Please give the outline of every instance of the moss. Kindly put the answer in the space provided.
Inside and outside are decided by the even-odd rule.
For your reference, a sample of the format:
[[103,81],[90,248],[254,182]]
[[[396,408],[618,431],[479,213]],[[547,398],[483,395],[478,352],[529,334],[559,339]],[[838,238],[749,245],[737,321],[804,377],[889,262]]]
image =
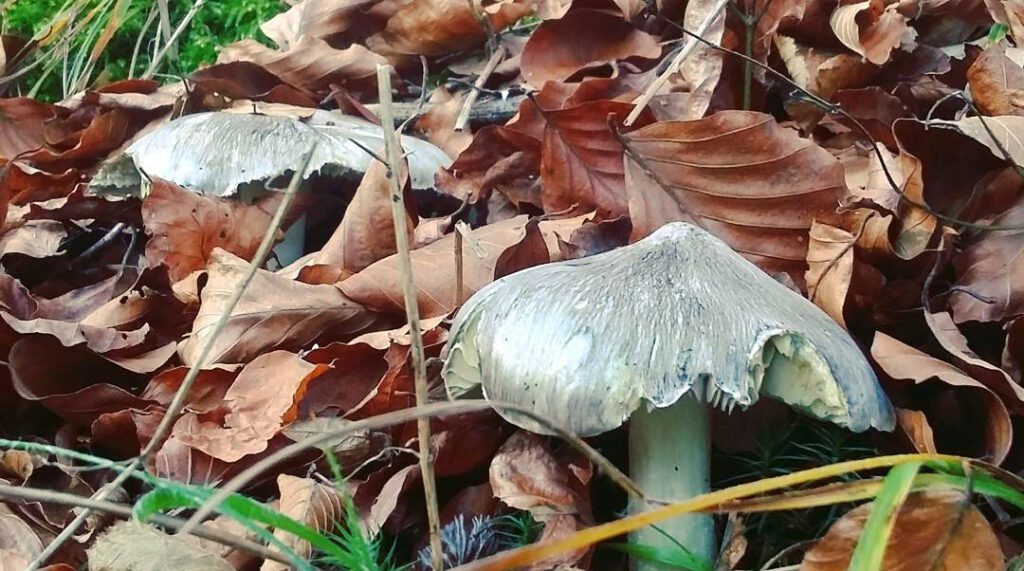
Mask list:
[[[116,10],[120,9],[125,18],[89,76],[90,85],[107,83],[128,77],[133,52],[155,2],[147,0],[14,0],[0,17],[0,28],[4,33],[28,37],[46,31],[55,17],[70,6],[79,5],[79,19],[97,7],[97,17],[75,35],[67,59],[73,71],[75,58],[91,51],[95,37]],[[177,42],[177,57],[165,57],[158,72],[169,75],[183,75],[215,60],[219,48],[241,39],[250,38],[271,45],[259,29],[259,25],[288,7],[280,0],[207,0]],[[51,45],[37,52],[36,57],[43,59],[32,71],[21,78],[11,93],[29,94],[34,90],[39,100],[61,100],[66,92],[62,76],[65,54]],[[136,77],[145,71],[150,62],[154,37],[159,33],[157,21],[146,30],[133,72]],[[192,0],[168,0],[172,29],[178,25],[194,4]]]

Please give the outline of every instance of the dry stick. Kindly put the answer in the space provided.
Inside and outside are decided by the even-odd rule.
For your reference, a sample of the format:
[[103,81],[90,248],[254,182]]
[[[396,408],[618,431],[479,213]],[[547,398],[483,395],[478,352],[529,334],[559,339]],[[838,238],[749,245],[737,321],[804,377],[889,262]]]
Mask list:
[[188,533],[214,512],[221,503],[259,477],[267,470],[309,449],[318,448],[330,442],[354,433],[375,430],[416,419],[476,412],[492,409],[510,412],[527,417],[535,421],[579,451],[631,497],[643,501],[647,500],[638,486],[601,454],[581,439],[544,416],[525,406],[493,401],[465,399],[453,402],[437,403],[411,409],[403,409],[353,422],[342,428],[322,433],[291,444],[263,458],[217,488],[216,492],[202,504],[178,532]]
[[[399,271],[410,334],[410,351],[414,376],[415,398],[417,408],[425,406],[429,400],[423,343],[420,328],[420,319],[415,285],[413,277],[406,221],[406,210],[401,186],[399,181],[402,157],[401,145],[396,135],[391,104],[392,100],[390,75],[392,67],[379,64],[376,68],[384,143],[388,172]],[[417,422],[419,461],[427,511],[432,565],[435,570],[444,569],[440,529],[440,518],[435,479],[430,454],[430,427],[428,418],[419,418]]]
[[[128,519],[132,518],[132,506],[94,499],[67,493],[19,486],[0,485],[0,498],[23,500],[85,508],[95,512],[102,512]],[[200,527],[192,531],[192,535],[247,552],[259,557],[273,560],[290,565],[290,560],[260,544],[243,537],[211,527]],[[184,519],[159,514],[150,516],[150,521],[167,528],[178,529],[185,523]]]
[[193,6],[185,16],[170,38],[155,55],[145,73],[143,74],[142,79],[148,79],[152,78],[158,68],[161,61],[187,27],[198,11],[206,1],[204,0],[196,0]]
[[504,58],[506,51],[504,47],[500,46],[494,52],[489,59],[484,68],[474,83],[474,88],[470,90],[461,108],[454,127],[455,130],[463,130],[468,122],[470,117],[471,110],[477,99],[481,89],[495,69]]
[[[297,191],[315,148],[306,154],[301,165],[295,172],[282,200],[270,222],[256,253],[247,267],[245,275],[213,327],[197,359],[192,365],[178,389],[164,416],[147,445],[133,461],[116,477],[93,495],[93,500],[104,500],[131,476],[134,471],[140,469],[148,456],[155,452],[169,432],[178,414],[184,405],[189,391],[206,361],[209,357],[219,333],[225,326],[248,285],[269,254],[277,231]],[[61,532],[27,568],[26,571],[35,571],[40,567],[80,528],[91,513],[90,509],[85,509],[72,521]],[[198,0],[198,5],[204,0]]]
[[462,303],[464,295],[464,279],[463,238],[461,230],[456,224],[454,235],[455,276],[455,297],[453,307],[459,307]]
[[[638,99],[633,109],[624,121],[624,126],[631,126],[647,106],[652,98],[659,92],[673,74],[677,72],[685,60],[696,48],[699,42],[691,37],[670,64],[668,68],[663,71]],[[719,0],[695,33],[702,36],[706,34],[730,0]]]

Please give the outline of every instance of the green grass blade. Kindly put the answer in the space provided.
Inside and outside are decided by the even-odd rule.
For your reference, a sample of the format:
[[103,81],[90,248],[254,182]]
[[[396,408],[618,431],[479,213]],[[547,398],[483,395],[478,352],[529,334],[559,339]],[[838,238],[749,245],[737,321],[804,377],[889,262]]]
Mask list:
[[885,553],[898,511],[911,491],[918,472],[923,462],[907,462],[893,467],[886,476],[882,488],[874,502],[851,559],[848,571],[881,571]]
[[610,543],[603,546],[626,554],[633,558],[691,571],[711,571],[711,564],[703,559],[684,550],[670,550],[662,549],[652,546],[629,542],[631,543]]

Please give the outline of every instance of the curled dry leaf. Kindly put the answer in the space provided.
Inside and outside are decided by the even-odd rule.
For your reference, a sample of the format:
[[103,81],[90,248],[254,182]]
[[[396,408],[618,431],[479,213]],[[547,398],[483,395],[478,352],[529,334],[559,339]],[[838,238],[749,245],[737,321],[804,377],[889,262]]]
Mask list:
[[[347,208],[340,224],[328,241],[314,259],[314,264],[340,267],[343,275],[347,276],[358,272],[377,261],[396,253],[394,220],[391,207],[391,192],[387,166],[379,161],[372,161]],[[403,189],[408,182],[408,171],[403,160],[400,167],[399,184]],[[411,242],[415,223],[414,218],[406,212],[406,229]],[[408,210],[415,210],[411,202],[406,205]]]
[[911,443],[916,451],[920,453],[933,454],[937,454],[938,450],[936,446],[934,434],[925,414],[923,412],[909,409],[897,408],[896,411],[898,425]]
[[500,126],[487,126],[477,132],[469,146],[460,154],[450,167],[439,170],[436,178],[438,187],[444,192],[462,200],[467,200],[471,203],[486,202],[493,190],[497,190],[516,203],[528,202],[540,207],[540,186],[538,177],[540,162],[540,141],[536,138],[511,128]]
[[[489,480],[495,496],[508,506],[530,512],[535,519],[546,524],[540,541],[561,539],[593,523],[590,511],[589,488],[592,468],[587,461],[554,451],[546,438],[526,431],[519,431],[510,437],[493,458],[489,471]],[[562,554],[534,568],[541,569],[574,564],[586,555],[587,548]]]
[[[911,494],[897,512],[882,566],[883,569],[927,569],[943,571],[989,571],[1004,568],[1004,559],[997,536],[982,514],[960,490],[936,490]],[[850,510],[832,525],[824,537],[806,554],[799,571],[844,571],[848,568],[853,552],[873,504],[869,503]]]
[[[542,241],[543,224],[531,224],[526,216],[520,216],[473,230],[469,236],[483,247],[486,255],[479,257],[468,247],[463,252],[465,295],[470,295],[496,278],[523,268],[548,262],[552,257]],[[412,270],[416,285],[421,316],[426,318],[446,314],[458,306],[454,299],[456,278],[454,252],[454,233],[411,252]],[[338,287],[349,298],[376,311],[405,314],[397,258],[391,255],[340,283]],[[578,223],[582,225],[583,217],[579,217]]]
[[38,402],[67,422],[77,426],[89,426],[102,414],[131,408],[144,409],[153,402],[134,395],[123,387],[139,386],[142,377],[103,358],[83,346],[65,347],[54,337],[34,335],[21,338],[12,346],[8,357],[12,384],[20,397],[30,401]]
[[[142,204],[142,216],[145,229],[150,238],[146,244],[146,258],[151,265],[164,265],[172,282],[180,281],[192,273],[207,268],[209,256],[216,247],[248,260],[255,254],[281,198],[280,193],[274,193],[250,205],[236,200],[201,195],[170,182],[156,179]],[[278,239],[284,234],[278,229]]]
[[404,4],[389,20],[385,29],[366,41],[366,45],[373,51],[386,56],[397,55],[419,55],[436,56],[468,49],[482,44],[488,38],[474,11],[479,11],[487,17],[493,30],[500,31],[532,11],[532,2],[520,0],[497,2],[482,7],[480,0],[418,0]]
[[[544,21],[531,36],[522,53],[521,67],[524,78],[533,86],[541,86],[547,81],[566,80],[580,72],[631,58],[654,59],[660,57],[661,49],[656,38],[637,29],[619,16],[603,11],[587,9],[570,10],[562,19]],[[566,41],[571,36],[572,42]]]
[[[226,326],[217,337],[210,358],[210,363],[233,363],[246,362],[261,354],[274,349],[298,350],[310,345],[319,337],[352,336],[382,321],[380,316],[374,314],[345,296],[333,286],[303,284],[264,270],[259,270],[247,288]],[[190,334],[179,346],[179,353],[184,363],[189,365],[195,362],[214,325],[246,272],[247,262],[221,249],[215,249],[210,257],[209,279],[201,294],[201,305]]]
[[979,110],[986,115],[1024,115],[1024,68],[1006,56],[1003,45],[994,45],[978,56],[968,69],[967,74],[972,100]]
[[[981,233],[964,248],[955,262],[959,268],[956,288],[950,294],[950,304],[957,324],[972,321],[986,322],[1001,321],[1024,314],[1024,229],[1014,231]],[[992,222],[1001,225],[1019,225],[1024,223],[1024,201],[1020,201]]]
[[967,339],[956,325],[948,312],[925,312],[925,321],[941,346],[951,355],[953,363],[985,385],[1002,399],[1008,409],[1017,414],[1024,413],[1024,388],[1014,381],[1007,372],[979,357],[968,345]]
[[306,36],[326,40],[331,46],[341,46],[355,44],[382,30],[391,16],[405,3],[401,0],[357,0],[342,2],[334,0],[299,0],[287,3],[292,5],[290,9],[270,19],[261,26],[261,30],[283,50]]
[[816,222],[811,227],[809,236],[810,240],[807,255],[808,270],[806,275],[807,297],[846,328],[843,312],[853,276],[854,260],[854,248],[857,236],[839,228]]
[[836,219],[835,210],[846,191],[842,166],[829,152],[779,126],[770,116],[752,112],[726,111],[698,121],[656,123],[623,136],[627,146],[626,181],[634,239],[639,239],[671,221],[690,221],[709,230],[767,272],[787,272],[798,283],[804,282],[809,234],[813,221],[827,222]]
[[278,434],[282,426],[296,419],[299,404],[310,381],[321,375],[329,368],[325,365],[315,365],[301,359],[295,354],[284,351],[274,351],[261,355],[244,367],[224,394],[223,405],[214,410],[203,413],[187,412],[174,425],[174,435],[184,444],[225,462],[234,462],[245,456],[266,451],[269,440]]
[[0,513],[0,571],[15,571],[27,568],[29,563],[35,559],[44,549],[41,540],[28,524],[12,513]]
[[233,571],[233,567],[220,557],[179,536],[164,534],[154,528],[133,520],[117,523],[100,536],[88,551],[89,569],[101,569],[105,571],[159,571],[169,569],[187,569],[193,571]]
[[908,32],[913,33],[905,16],[899,11],[900,3],[896,2],[888,4],[882,0],[868,0],[837,7],[831,16],[830,24],[835,35],[846,47],[863,56],[870,62],[877,65],[882,65],[889,61],[892,51],[900,46]]
[[[623,147],[609,124],[613,117],[624,118],[633,109],[631,104],[615,101],[589,101],[573,107],[541,112],[545,122],[540,170],[542,186],[542,203],[546,212],[562,212],[568,210],[582,212],[597,209],[609,219],[627,213],[627,199],[624,181]],[[653,116],[645,112],[633,125],[638,128],[653,121]]]
[[243,40],[222,48],[217,62],[221,64],[244,61],[252,62],[262,66],[290,84],[314,92],[329,92],[332,84],[359,90],[371,90],[375,84],[376,65],[388,63],[386,59],[358,44],[354,44],[342,50],[333,48],[323,40],[304,35],[286,51],[280,52],[266,47],[253,40]]
[[414,128],[425,136],[432,143],[453,157],[458,157],[470,145],[473,140],[472,134],[468,127],[462,130],[455,130],[457,118],[462,108],[466,92],[453,94],[442,86],[434,90],[430,98],[431,107],[414,123]]
[[[892,378],[912,381],[917,384],[939,381],[954,389],[955,399],[941,399],[941,395],[935,398],[935,414],[928,417],[935,421],[942,420],[943,426],[933,425],[939,450],[950,453],[965,453],[987,458],[997,464],[1003,461],[1008,453],[1013,440],[1013,429],[1007,407],[996,394],[983,384],[956,367],[907,345],[879,331],[875,336],[871,349],[871,355],[882,371]],[[984,421],[984,434],[969,433],[963,427],[973,425],[967,418],[973,410],[978,410]],[[949,406],[954,406],[957,413],[950,414]],[[918,401],[916,408],[928,403]]]
[[8,161],[23,153],[36,150],[48,144],[46,124],[64,114],[61,108],[28,98],[0,98],[0,117],[4,118],[0,126],[0,160]]
[[[331,487],[317,482],[310,478],[302,478],[281,474],[277,479],[280,496],[278,511],[298,522],[302,523],[322,534],[328,534],[333,532],[337,523],[343,519],[344,515],[342,500],[337,490]],[[291,533],[281,530],[275,530],[274,535],[285,545],[289,547],[302,558],[308,560],[312,554],[312,545]],[[267,559],[260,568],[261,571],[286,571],[292,567]]]
[[58,255],[67,233],[62,223],[50,220],[29,220],[22,225],[3,234],[0,238],[0,257],[15,254],[19,254],[36,258],[44,258]]

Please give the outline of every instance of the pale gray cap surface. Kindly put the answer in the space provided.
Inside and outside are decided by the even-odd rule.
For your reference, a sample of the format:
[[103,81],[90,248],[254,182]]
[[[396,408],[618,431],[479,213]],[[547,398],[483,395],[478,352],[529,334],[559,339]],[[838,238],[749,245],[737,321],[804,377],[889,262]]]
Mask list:
[[[218,112],[196,113],[171,121],[133,143],[121,154],[105,163],[89,185],[94,192],[125,192],[138,187],[141,181],[140,170],[148,176],[160,178],[205,194],[224,197],[235,196],[242,186],[270,181],[294,170],[315,142],[317,146],[303,179],[318,173],[359,178],[373,159],[364,148],[382,155],[383,136],[381,127],[359,118],[318,110],[308,118],[300,119],[284,115],[268,115],[256,113]],[[401,140],[409,165],[411,182],[414,188],[431,188],[438,168],[450,166],[451,160],[445,152],[426,141],[403,135]]]
[[[685,223],[671,223],[632,245],[591,257],[529,268],[491,283],[469,299],[456,316],[446,348],[447,358],[443,373],[450,394],[458,396],[480,385],[486,398],[529,406],[581,436],[600,434],[620,426],[644,401],[657,408],[669,406],[688,393],[725,410],[752,405],[762,393],[771,395],[808,414],[860,431],[872,427],[889,431],[894,425],[894,412],[863,353],[845,330],[811,302],[779,283],[706,231]],[[502,413],[510,422],[539,433],[549,432],[532,420],[510,413]]]

